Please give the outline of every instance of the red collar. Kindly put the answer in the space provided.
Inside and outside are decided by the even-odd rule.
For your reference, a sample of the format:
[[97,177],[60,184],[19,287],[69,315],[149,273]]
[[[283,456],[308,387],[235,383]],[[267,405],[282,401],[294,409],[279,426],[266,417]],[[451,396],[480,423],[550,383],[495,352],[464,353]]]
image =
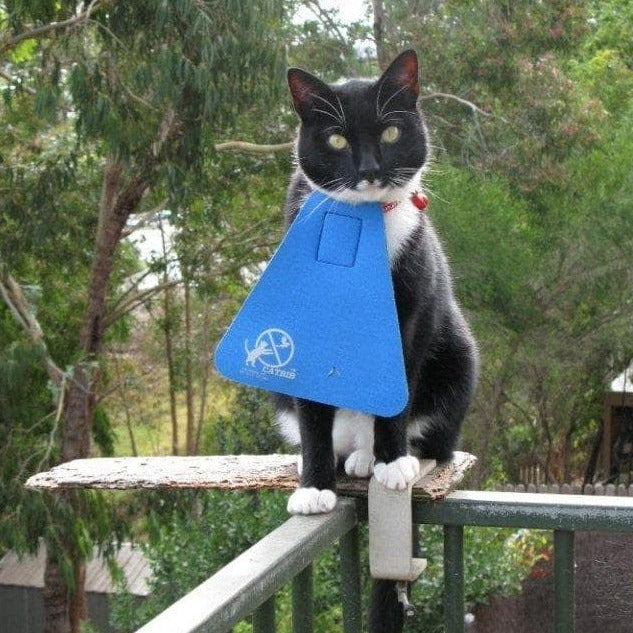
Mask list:
[[[421,212],[425,211],[429,204],[429,201],[426,195],[415,192],[411,195],[410,199],[413,205]],[[396,201],[392,202],[387,202],[382,204],[383,212],[387,213],[393,211],[400,203],[400,201]]]

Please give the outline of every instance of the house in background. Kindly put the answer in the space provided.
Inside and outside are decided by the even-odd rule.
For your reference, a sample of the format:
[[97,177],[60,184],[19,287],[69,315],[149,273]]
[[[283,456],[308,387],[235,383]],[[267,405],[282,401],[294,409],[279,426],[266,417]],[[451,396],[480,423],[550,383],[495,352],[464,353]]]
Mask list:
[[633,363],[613,381],[605,396],[604,424],[600,454],[600,469],[604,474],[604,478],[615,483],[623,483],[629,486],[632,482],[631,477],[633,470]]
[[[44,620],[43,601],[44,574],[46,555],[45,547],[42,543],[36,556],[25,556],[20,560],[14,552],[8,552],[0,561],[0,633],[42,633]],[[90,621],[103,633],[115,633],[108,623],[109,612],[108,597],[116,592],[106,562],[96,554],[87,564],[86,575],[86,588]],[[129,544],[123,544],[116,556],[117,563],[124,573],[130,593],[140,601],[144,600],[149,593],[148,581],[151,575],[149,563],[141,551]]]

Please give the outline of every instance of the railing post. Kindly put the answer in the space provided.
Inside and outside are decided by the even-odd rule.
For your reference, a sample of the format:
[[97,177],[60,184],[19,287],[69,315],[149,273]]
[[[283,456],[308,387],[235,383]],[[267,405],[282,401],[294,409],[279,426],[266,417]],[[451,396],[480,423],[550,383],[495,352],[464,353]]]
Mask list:
[[252,621],[253,629],[253,633],[275,633],[275,597],[274,594],[257,608],[257,609],[253,611]]
[[343,616],[343,633],[362,633],[362,616],[361,593],[359,536],[358,524],[340,538],[341,593]]
[[446,633],[464,633],[464,590],[463,567],[463,526],[444,525],[444,617]]
[[554,582],[555,586],[554,611],[555,633],[573,633],[574,627],[575,594],[574,585],[574,532],[570,530],[554,530]]
[[309,564],[306,568],[297,574],[293,580],[292,585],[292,629],[293,633],[313,633],[313,565]]

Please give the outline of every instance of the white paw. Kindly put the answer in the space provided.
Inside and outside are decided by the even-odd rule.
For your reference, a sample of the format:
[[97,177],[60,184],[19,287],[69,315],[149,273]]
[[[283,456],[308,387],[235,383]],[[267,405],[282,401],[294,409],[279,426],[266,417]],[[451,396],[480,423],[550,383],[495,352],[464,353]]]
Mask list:
[[287,509],[290,514],[316,514],[330,512],[336,506],[336,493],[328,489],[320,490],[311,486],[310,488],[299,488],[293,492],[288,500]]
[[358,449],[351,453],[347,458],[344,465],[345,471],[350,477],[361,478],[369,478],[373,472],[375,459],[373,453],[363,449]]
[[297,455],[296,467],[297,469],[298,475],[301,476],[303,468],[303,460],[302,455]]
[[393,490],[402,490],[406,489],[409,483],[416,479],[420,472],[420,465],[418,460],[415,456],[407,455],[399,458],[387,464],[381,462],[376,464],[374,468],[374,475],[379,482],[386,487]]

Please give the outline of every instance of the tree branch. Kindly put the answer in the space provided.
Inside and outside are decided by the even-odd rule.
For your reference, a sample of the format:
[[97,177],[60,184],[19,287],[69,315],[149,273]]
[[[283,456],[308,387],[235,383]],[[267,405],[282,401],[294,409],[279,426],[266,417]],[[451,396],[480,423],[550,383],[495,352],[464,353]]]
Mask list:
[[[477,113],[487,117],[493,117],[493,114],[482,109],[472,102],[466,99],[453,94],[440,92],[437,92],[426,95],[421,95],[420,100],[442,99],[453,100],[469,108],[473,114]],[[507,123],[505,119],[498,117],[501,120]]]
[[122,240],[128,237],[138,230],[146,227],[154,221],[164,209],[168,201],[164,200],[152,209],[134,214],[134,219],[135,221],[133,225],[129,225],[129,219],[128,224],[122,233]]
[[7,40],[0,44],[0,54],[17,46],[20,42],[30,39],[36,39],[53,31],[74,27],[88,20],[93,12],[103,7],[104,5],[109,3],[109,0],[104,0],[100,2],[97,0],[92,0],[86,10],[79,14],[69,19],[57,22],[53,22],[37,27],[32,28],[7,39]]
[[319,0],[305,0],[304,3],[307,8],[311,10],[314,14],[322,23],[328,32],[332,33],[337,37],[340,42],[345,43],[347,42],[347,38],[340,28],[340,25],[335,22],[330,14],[330,10],[325,9],[320,5]]
[[0,294],[15,319],[31,341],[43,350],[47,373],[52,383],[58,387],[63,386],[64,373],[53,360],[49,353],[40,324],[29,308],[28,302],[20,286],[6,270],[0,263]]
[[9,38],[0,44],[0,54],[15,47],[24,40],[32,39],[36,39],[49,33],[55,31],[74,27],[88,20],[91,14],[108,3],[108,0],[101,2],[97,0],[92,0],[86,10],[79,14],[69,19],[57,22],[53,22],[37,27],[33,27],[28,30]]
[[294,149],[295,141],[277,144],[258,144],[242,141],[226,141],[215,145],[215,151],[238,151],[248,153],[260,154],[269,153],[285,152]]
[[63,377],[61,386],[59,390],[60,396],[57,405],[53,426],[50,432],[48,442],[43,456],[39,462],[35,472],[40,472],[43,466],[49,459],[54,446],[56,437],[63,411],[64,405],[65,383],[65,377]]
[[[0,77],[6,80],[7,82],[12,83],[14,82],[14,78],[5,71],[0,69]],[[21,89],[28,94],[35,95],[36,93],[35,89],[31,88],[32,87],[21,85]]]
[[125,301],[120,303],[115,310],[110,313],[105,320],[105,327],[108,327],[117,320],[143,303],[158,293],[167,288],[175,287],[181,283],[179,279],[159,284],[136,294]]

